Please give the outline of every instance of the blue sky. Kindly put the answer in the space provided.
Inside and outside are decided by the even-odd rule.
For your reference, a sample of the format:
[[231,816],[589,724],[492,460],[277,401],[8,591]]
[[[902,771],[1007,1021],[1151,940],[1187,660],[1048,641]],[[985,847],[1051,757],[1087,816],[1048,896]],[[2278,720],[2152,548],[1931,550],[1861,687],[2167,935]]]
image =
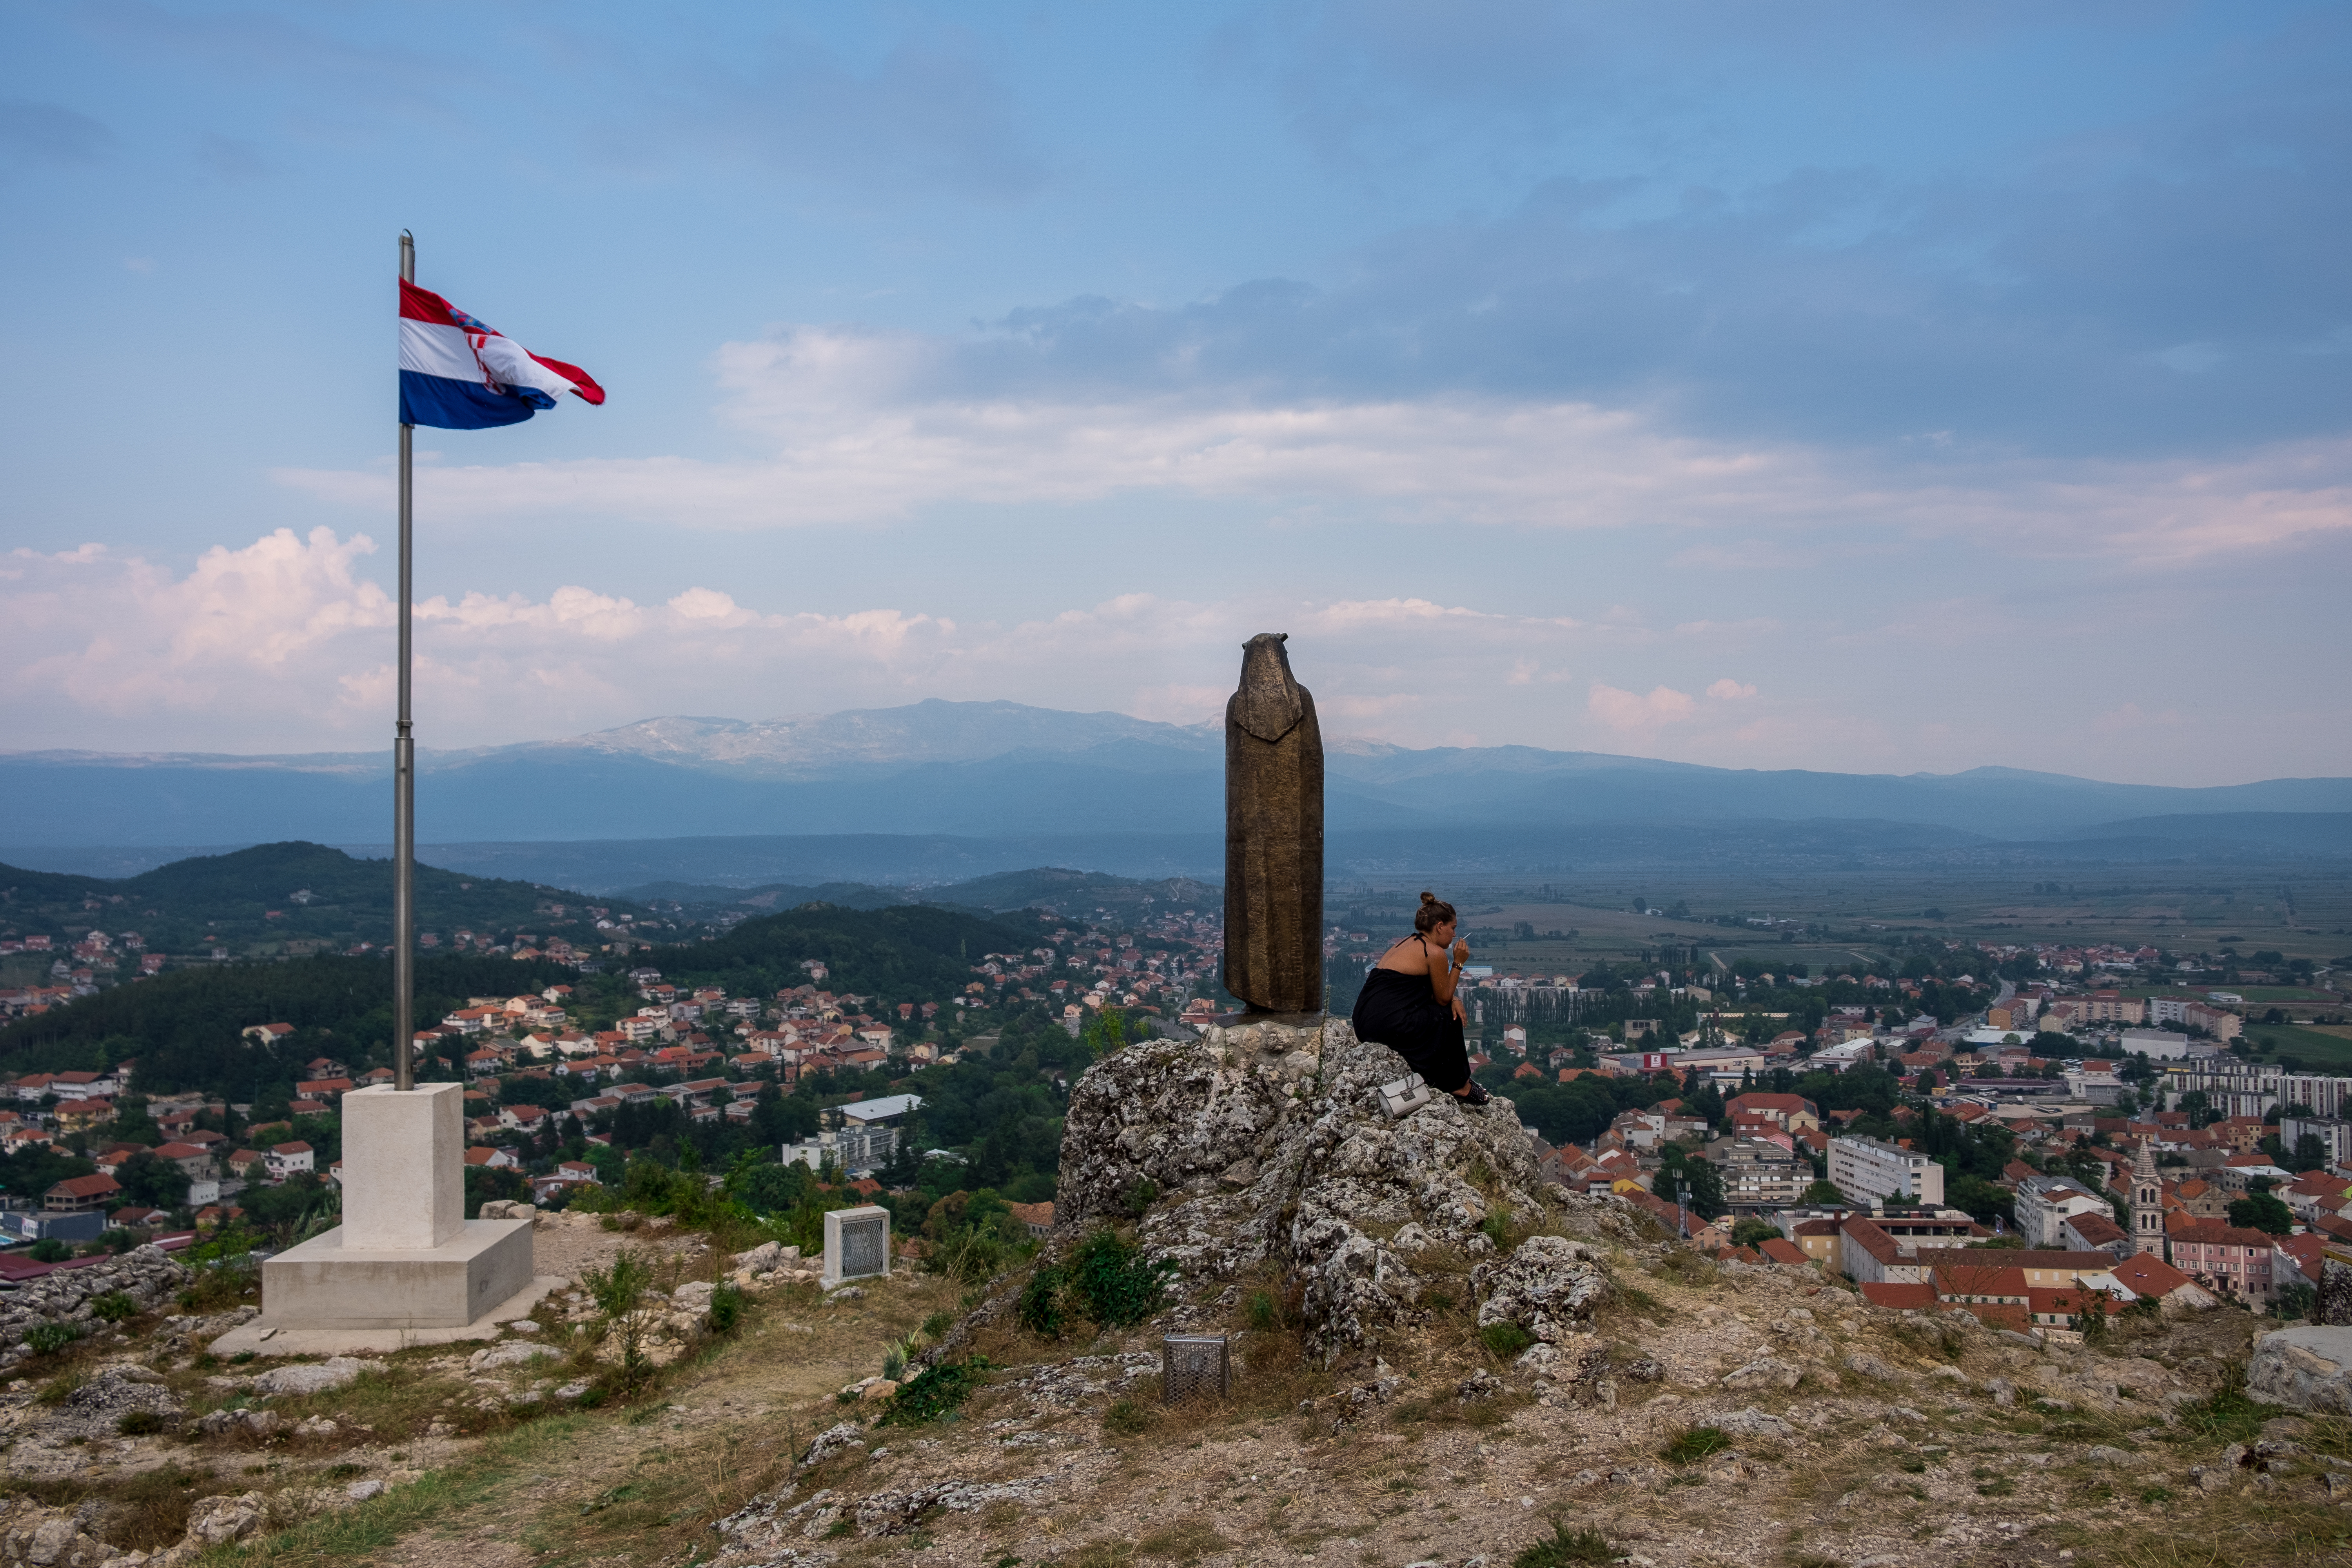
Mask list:
[[1656,5],[214,7],[102,4],[0,9],[0,268],[8,285],[0,626],[14,747],[299,751],[374,747],[388,731],[394,239],[416,231],[422,282],[541,353],[585,365],[613,395],[501,432],[420,432],[420,731],[428,745],[540,739],[674,711],[761,718],[944,695],[1197,720],[1217,710],[1249,632],[1283,628],[1334,730],[1396,740],[1582,747],[1753,767],[1952,771],[1986,763],[2173,784],[2352,771],[2337,597],[2352,529],[2352,102],[2342,90],[2352,18],[2326,5]]

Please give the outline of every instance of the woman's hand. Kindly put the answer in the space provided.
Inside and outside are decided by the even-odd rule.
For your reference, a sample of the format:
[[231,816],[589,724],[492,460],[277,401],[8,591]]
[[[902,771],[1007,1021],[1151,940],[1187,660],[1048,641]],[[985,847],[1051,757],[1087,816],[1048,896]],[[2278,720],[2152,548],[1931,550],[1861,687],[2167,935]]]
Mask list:
[[1457,969],[1466,964],[1469,957],[1469,949],[1465,939],[1460,939],[1454,943],[1452,955],[1454,964]]
[[1466,1025],[1467,1020],[1463,1003],[1457,994],[1452,1001],[1451,1005],[1453,1013],[1457,1022]]

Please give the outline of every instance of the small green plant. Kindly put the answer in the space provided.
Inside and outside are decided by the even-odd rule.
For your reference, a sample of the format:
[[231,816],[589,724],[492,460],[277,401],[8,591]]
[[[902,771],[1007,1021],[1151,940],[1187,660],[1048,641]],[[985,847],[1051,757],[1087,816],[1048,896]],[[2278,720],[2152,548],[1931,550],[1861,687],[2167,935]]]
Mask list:
[[1527,1350],[1536,1342],[1535,1336],[1519,1324],[1507,1321],[1499,1321],[1486,1326],[1480,1330],[1480,1339],[1491,1353],[1503,1360],[1510,1360]]
[[897,1391],[881,1418],[880,1425],[918,1426],[950,1417],[982,1384],[992,1364],[984,1357],[976,1355],[961,1362],[943,1362],[926,1369]]
[[925,1319],[920,1326],[920,1331],[926,1338],[936,1340],[944,1335],[954,1323],[955,1318],[952,1313],[943,1310],[934,1312]]
[[1568,1565],[1610,1563],[1621,1555],[1616,1546],[1599,1531],[1589,1528],[1571,1531],[1564,1521],[1554,1521],[1550,1536],[1539,1538],[1517,1552],[1512,1559],[1512,1568],[1568,1568]]
[[137,1303],[126,1291],[110,1291],[91,1299],[89,1305],[95,1316],[109,1323],[121,1323],[137,1316],[139,1310]]
[[1244,1316],[1249,1328],[1260,1331],[1269,1331],[1280,1325],[1280,1302],[1270,1290],[1259,1289],[1251,1293],[1244,1303]]
[[166,1425],[162,1414],[148,1410],[133,1410],[123,1414],[117,1419],[116,1429],[120,1435],[128,1436],[160,1434]]
[[1683,1466],[1702,1461],[1731,1447],[1731,1439],[1721,1429],[1711,1426],[1684,1427],[1671,1438],[1661,1451],[1661,1457],[1675,1465]]
[[1122,1205],[1130,1217],[1140,1218],[1160,1195],[1160,1190],[1156,1183],[1149,1178],[1139,1178],[1123,1195]]
[[730,1332],[740,1324],[746,1302],[746,1297],[741,1289],[732,1284],[719,1286],[712,1293],[707,1315],[709,1326],[713,1332],[722,1334]]
[[882,1376],[895,1382],[901,1378],[911,1360],[920,1351],[920,1333],[917,1331],[885,1344]]
[[86,1373],[78,1369],[69,1369],[65,1373],[43,1384],[35,1395],[37,1403],[47,1406],[58,1406],[87,1381]]
[[2138,1495],[2138,1500],[2143,1504],[2155,1504],[2171,1500],[2173,1495],[2168,1488],[2160,1485],[2152,1485],[2143,1489]]
[[2012,1494],[2015,1489],[2014,1481],[2005,1478],[1979,1484],[1976,1489],[1978,1495],[1991,1498],[2005,1497]]
[[1137,1436],[1148,1431],[1154,1422],[1157,1413],[1148,1405],[1134,1399],[1121,1399],[1113,1403],[1105,1412],[1104,1426],[1107,1431],[1122,1436]]
[[619,1333],[622,1352],[620,1372],[624,1384],[633,1387],[643,1380],[649,1367],[642,1347],[646,1326],[640,1307],[654,1278],[650,1262],[635,1249],[623,1248],[607,1268],[584,1269],[579,1277],[599,1309],[605,1331]]
[[59,1352],[81,1338],[82,1331],[74,1324],[51,1322],[37,1325],[26,1335],[26,1344],[37,1354],[48,1355]]
[[2167,1434],[2170,1441],[2200,1447],[2252,1441],[2265,1421],[2283,1413],[2279,1408],[2253,1400],[2244,1393],[2242,1364],[2229,1368],[2220,1389],[2207,1399],[2178,1406],[2179,1424]]
[[71,1258],[72,1250],[67,1243],[55,1237],[45,1237],[35,1242],[28,1250],[27,1256],[36,1261],[47,1263],[62,1262]]

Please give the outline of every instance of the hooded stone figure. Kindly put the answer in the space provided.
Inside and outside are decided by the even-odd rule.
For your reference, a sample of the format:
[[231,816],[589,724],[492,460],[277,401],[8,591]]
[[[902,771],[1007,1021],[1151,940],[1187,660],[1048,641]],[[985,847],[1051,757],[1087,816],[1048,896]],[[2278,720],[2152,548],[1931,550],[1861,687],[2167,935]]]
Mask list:
[[1323,874],[1323,750],[1312,695],[1293,678],[1285,647],[1287,634],[1259,634],[1245,643],[1240,683],[1226,710],[1226,868],[1223,984],[1254,1013],[1317,1013],[1322,1005],[1321,942]]

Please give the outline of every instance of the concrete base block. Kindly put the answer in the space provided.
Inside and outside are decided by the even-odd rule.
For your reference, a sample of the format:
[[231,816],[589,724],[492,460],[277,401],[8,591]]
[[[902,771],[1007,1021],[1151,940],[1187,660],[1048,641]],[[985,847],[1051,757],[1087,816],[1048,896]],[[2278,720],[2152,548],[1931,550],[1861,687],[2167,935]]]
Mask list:
[[515,1320],[527,1317],[543,1298],[569,1283],[562,1277],[541,1276],[484,1316],[463,1327],[434,1329],[286,1329],[268,1327],[257,1319],[218,1337],[211,1345],[212,1353],[225,1358],[249,1352],[262,1357],[384,1353],[414,1347],[497,1341]]
[[293,1330],[419,1330],[464,1328],[530,1286],[533,1276],[532,1226],[530,1220],[477,1220],[466,1223],[458,1237],[434,1249],[347,1249],[341,1226],[267,1260],[263,1266],[263,1303],[257,1327]]

